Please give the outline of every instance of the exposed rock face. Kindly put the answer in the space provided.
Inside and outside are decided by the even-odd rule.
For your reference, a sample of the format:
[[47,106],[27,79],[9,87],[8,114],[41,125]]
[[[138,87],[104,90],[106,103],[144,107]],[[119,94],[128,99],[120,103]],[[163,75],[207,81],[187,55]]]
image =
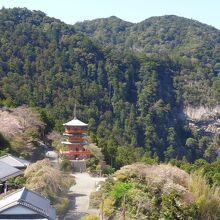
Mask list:
[[186,118],[189,123],[189,125],[207,133],[214,134],[220,134],[220,105],[217,105],[213,107],[201,106],[196,107],[190,106],[186,106],[184,109],[184,113]]

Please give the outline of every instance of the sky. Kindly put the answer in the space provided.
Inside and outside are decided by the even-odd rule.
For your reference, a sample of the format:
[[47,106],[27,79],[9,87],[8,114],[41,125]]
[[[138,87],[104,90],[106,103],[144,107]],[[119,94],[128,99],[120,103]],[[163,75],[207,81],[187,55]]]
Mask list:
[[57,18],[66,23],[71,24],[81,21],[109,17],[114,15],[124,20],[136,23],[153,16],[171,15],[176,15],[200,21],[200,22],[208,24],[220,29],[220,0],[0,0],[0,7],[10,8],[17,7],[25,7],[32,10],[39,10],[45,12],[48,16]]

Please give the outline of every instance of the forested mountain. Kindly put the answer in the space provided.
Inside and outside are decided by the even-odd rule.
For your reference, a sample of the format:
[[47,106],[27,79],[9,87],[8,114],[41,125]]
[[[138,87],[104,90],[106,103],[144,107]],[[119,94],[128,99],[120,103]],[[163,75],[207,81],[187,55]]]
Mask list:
[[[120,50],[131,50],[135,53],[143,53],[149,56],[153,54],[156,54],[164,57],[168,55],[171,59],[181,65],[180,75],[177,80],[184,87],[184,91],[182,93],[185,103],[195,105],[203,104],[206,105],[212,105],[220,101],[219,98],[219,78],[215,78],[220,74],[220,31],[212,27],[194,20],[184,18],[172,15],[167,16],[153,17],[136,24],[123,21],[116,17],[105,18],[82,22],[74,25],[75,30],[79,31],[89,36],[93,39],[105,45],[111,45]],[[213,89],[209,88],[213,84]],[[212,84],[213,80],[216,81]]]
[[[193,36],[184,34],[184,25],[176,25],[182,18],[171,17],[153,18],[142,23],[142,29],[149,26],[157,34],[161,20],[165,19],[163,29],[160,33],[168,34],[165,23],[173,24],[173,36],[175,40],[172,51],[176,50],[178,53],[164,53],[165,43],[158,44],[158,37],[151,35],[151,45],[146,38],[140,34],[141,24],[134,25],[112,17],[108,20],[97,20],[97,29],[103,24],[103,30],[110,26],[109,38],[114,36],[122,50],[116,49],[117,45],[111,46],[99,43],[78,32],[79,27],[67,25],[56,19],[47,17],[43,12],[17,8],[9,9],[0,10],[0,106],[19,106],[25,104],[38,109],[46,125],[46,132],[55,129],[61,131],[63,122],[72,118],[74,106],[76,102],[78,110],[77,114],[80,119],[89,123],[90,136],[102,149],[107,161],[114,166],[120,166],[135,161],[145,154],[146,157],[153,156],[161,160],[180,159],[185,157],[189,162],[202,157],[212,162],[216,157],[219,144],[218,137],[214,139],[188,127],[185,120],[181,117],[184,106],[189,104],[195,106],[206,104],[210,106],[218,104],[220,100],[220,67],[218,53],[219,42],[218,37],[219,31],[194,21],[188,21],[194,34],[196,24],[201,33],[206,32],[200,36],[201,45],[209,42],[211,50],[199,50],[200,56],[192,48],[190,56],[179,53],[183,49],[188,52],[184,45],[191,45]],[[138,42],[135,38],[142,38],[140,45],[145,45],[144,50],[140,49],[138,53],[134,53],[134,50],[125,49],[127,34],[128,29],[134,37],[132,48],[142,48],[137,46]],[[154,48],[153,53],[145,48]],[[211,41],[212,37],[216,35],[216,41]],[[175,33],[183,33],[177,37]],[[101,38],[105,35],[100,31]],[[91,28],[96,30],[96,24]],[[177,42],[189,42],[182,44]],[[161,47],[161,51],[155,49]]]
[[147,54],[172,54],[172,56],[181,56],[187,58],[191,58],[193,63],[200,62],[204,64],[217,64],[217,70],[220,62],[219,54],[220,56],[220,31],[212,27],[194,20],[172,15],[166,15],[168,16],[152,17],[139,23],[133,24],[129,22],[126,22],[116,17],[111,17],[76,23],[74,26],[75,30],[86,34],[101,43],[105,44],[114,45],[123,50],[130,48],[135,52],[143,52]]

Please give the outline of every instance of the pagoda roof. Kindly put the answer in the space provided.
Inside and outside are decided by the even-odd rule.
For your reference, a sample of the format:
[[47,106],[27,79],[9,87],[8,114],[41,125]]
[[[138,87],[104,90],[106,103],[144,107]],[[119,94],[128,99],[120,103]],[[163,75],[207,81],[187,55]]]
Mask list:
[[68,126],[75,126],[84,127],[89,125],[81,121],[76,118],[74,118],[74,119],[68,122],[63,124],[63,125]]

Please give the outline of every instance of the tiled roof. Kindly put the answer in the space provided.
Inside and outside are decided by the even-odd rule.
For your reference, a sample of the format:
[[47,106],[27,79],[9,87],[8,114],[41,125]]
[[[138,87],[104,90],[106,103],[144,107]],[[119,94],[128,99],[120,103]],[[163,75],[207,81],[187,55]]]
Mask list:
[[13,156],[9,154],[5,155],[1,157],[0,156],[0,161],[6,163],[11,166],[18,168],[23,168],[27,167],[30,163],[29,161]]
[[75,118],[74,119],[68,122],[63,124],[63,125],[70,126],[87,126],[89,125]]
[[22,171],[16,168],[11,166],[6,163],[0,161],[0,181],[4,181],[11,177],[14,177],[19,175],[22,174]]
[[[24,187],[25,188],[20,189],[14,193],[10,194],[0,201],[0,217],[2,212],[17,205],[21,205],[34,211],[41,215],[43,217],[45,217],[50,220],[54,220],[56,216],[55,209],[50,205],[50,201],[44,197],[37,193]],[[27,213],[22,213],[25,214]]]

